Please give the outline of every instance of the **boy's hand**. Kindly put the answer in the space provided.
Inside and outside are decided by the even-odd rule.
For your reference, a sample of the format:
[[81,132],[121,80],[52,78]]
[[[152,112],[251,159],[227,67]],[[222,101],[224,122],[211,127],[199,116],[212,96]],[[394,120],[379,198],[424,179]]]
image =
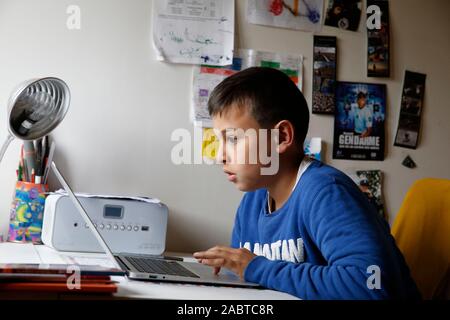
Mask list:
[[214,267],[214,274],[218,274],[223,266],[224,267],[236,273],[242,280],[245,269],[250,262],[256,255],[252,253],[248,250],[243,248],[237,249],[232,248],[223,246],[217,246],[203,252],[198,252],[194,253],[194,257],[198,260],[198,262],[209,266]]

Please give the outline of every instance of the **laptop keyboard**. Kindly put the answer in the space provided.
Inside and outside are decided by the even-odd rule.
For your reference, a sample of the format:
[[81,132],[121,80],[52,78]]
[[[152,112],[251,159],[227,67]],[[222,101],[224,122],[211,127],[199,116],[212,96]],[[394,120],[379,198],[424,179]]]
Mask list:
[[198,278],[200,277],[191,272],[180,264],[176,262],[163,260],[144,258],[130,257],[125,257],[139,272],[146,273],[161,274],[177,276],[184,277],[191,277]]

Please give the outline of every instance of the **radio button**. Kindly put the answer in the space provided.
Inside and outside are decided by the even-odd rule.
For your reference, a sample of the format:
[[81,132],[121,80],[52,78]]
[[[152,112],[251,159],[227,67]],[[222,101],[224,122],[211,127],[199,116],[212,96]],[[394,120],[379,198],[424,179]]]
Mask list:
[[127,230],[130,231],[132,230],[132,226],[131,225],[127,227]]
[[123,225],[121,225],[120,228],[120,230],[124,231],[125,230],[125,226]]
[[114,225],[113,228],[114,230],[118,230],[119,226],[118,228],[118,225]]
[[111,225],[109,223],[106,227],[107,230],[110,230],[111,229]]

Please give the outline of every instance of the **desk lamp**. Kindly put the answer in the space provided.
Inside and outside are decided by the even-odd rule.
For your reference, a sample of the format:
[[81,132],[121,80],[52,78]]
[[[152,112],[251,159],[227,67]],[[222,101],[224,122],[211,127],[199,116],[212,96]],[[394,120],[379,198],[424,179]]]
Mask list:
[[[12,94],[8,104],[8,135],[0,151],[0,163],[11,142],[16,138],[24,141],[25,143],[42,138],[52,132],[63,120],[68,110],[70,103],[70,91],[66,83],[60,79],[52,77],[36,79],[23,82]],[[50,165],[60,183],[68,193],[70,198],[86,223],[93,231],[94,227],[93,223],[76,197],[71,191],[56,165],[54,161]],[[97,232],[92,232],[102,246],[106,253],[118,267],[117,263],[110,253],[104,242],[98,239],[101,235]]]

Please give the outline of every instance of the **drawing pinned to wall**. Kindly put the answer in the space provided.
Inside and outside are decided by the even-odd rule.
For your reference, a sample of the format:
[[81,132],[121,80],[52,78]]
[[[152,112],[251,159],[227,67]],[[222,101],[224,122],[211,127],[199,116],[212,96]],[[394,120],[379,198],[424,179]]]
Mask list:
[[380,161],[384,160],[385,132],[384,126],[386,111],[386,86],[382,84],[354,83],[349,82],[338,82],[336,90],[336,105],[334,135],[333,154],[333,159],[364,160],[376,160]]
[[232,64],[234,42],[235,0],[224,1],[220,0],[198,0],[194,1],[184,0],[171,1],[167,0],[153,0],[153,44],[159,61],[165,61],[173,63],[198,64],[206,64],[221,66]]
[[348,173],[349,176],[367,197],[369,201],[374,207],[380,216],[387,219],[387,216],[384,209],[384,203],[382,195],[382,172],[379,170],[362,170]]
[[319,114],[334,114],[335,108],[336,67],[336,55],[337,51],[336,44],[337,42],[336,37],[324,36],[314,36],[313,69],[313,75],[312,112]]
[[193,76],[193,83],[191,109],[191,118],[195,126],[206,127],[212,127],[212,122],[208,110],[207,104],[211,93],[218,84],[226,78],[242,70],[255,66],[275,68],[282,71],[289,76],[296,85],[302,90],[303,80],[303,59],[302,55],[298,55],[266,52],[246,49],[241,49],[235,52],[232,65],[223,67],[204,65],[194,67]]
[[319,137],[315,137],[310,139],[306,139],[304,145],[304,154],[308,156],[319,161],[323,160],[321,155],[322,149],[322,139]]
[[325,21],[325,25],[335,27],[346,30],[353,31],[357,31],[360,21],[361,14],[362,10],[362,0],[328,0],[327,11]]
[[404,80],[400,112],[399,123],[395,141],[395,146],[397,146],[414,149],[417,149],[420,128],[422,111],[424,99],[426,75],[424,74],[414,72],[406,71]]
[[322,25],[323,7],[323,0],[248,0],[247,9],[247,18],[249,23],[263,25],[293,29],[305,31],[320,31]]
[[[377,8],[376,10],[380,9],[379,25],[378,26],[375,20],[374,23],[368,23],[367,27],[368,47],[368,63],[367,67],[368,71],[368,77],[389,77],[390,73],[390,54],[389,50],[390,45],[389,34],[389,3],[385,0],[367,0],[367,7]],[[367,14],[368,19],[373,16],[377,19],[376,12],[375,16],[372,12]]]

